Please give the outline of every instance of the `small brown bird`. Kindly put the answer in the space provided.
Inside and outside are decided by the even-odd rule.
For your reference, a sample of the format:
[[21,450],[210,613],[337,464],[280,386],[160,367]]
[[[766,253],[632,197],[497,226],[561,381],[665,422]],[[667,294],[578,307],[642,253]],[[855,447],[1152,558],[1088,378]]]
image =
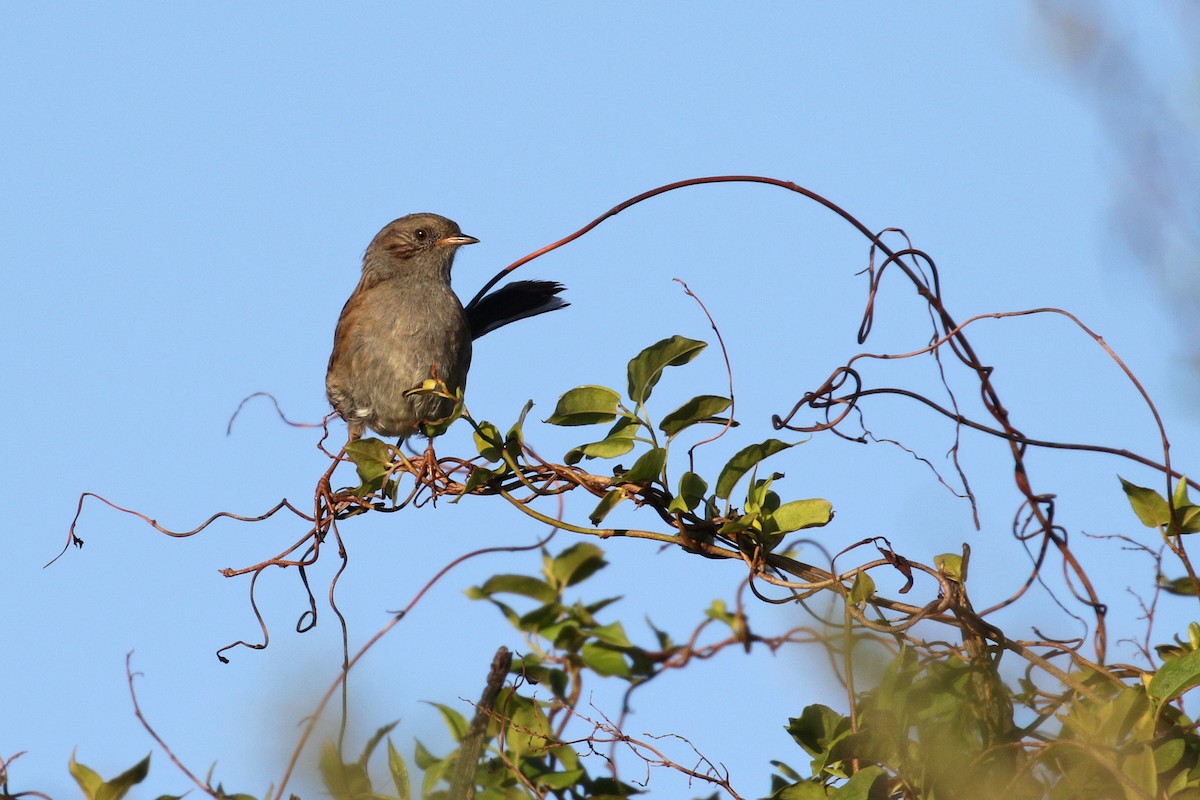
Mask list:
[[347,423],[351,440],[358,439],[367,427],[384,436],[406,437],[416,432],[421,422],[442,419],[453,411],[454,401],[432,394],[405,394],[432,377],[444,382],[451,393],[464,389],[472,353],[472,340],[513,321],[565,307],[567,303],[556,295],[565,287],[550,281],[520,281],[509,284],[463,307],[450,286],[452,262],[459,247],[479,241],[462,233],[457,223],[432,213],[407,215],[388,224],[375,236],[364,254],[361,279],[342,310],[337,326],[326,379],[327,395],[334,408]]

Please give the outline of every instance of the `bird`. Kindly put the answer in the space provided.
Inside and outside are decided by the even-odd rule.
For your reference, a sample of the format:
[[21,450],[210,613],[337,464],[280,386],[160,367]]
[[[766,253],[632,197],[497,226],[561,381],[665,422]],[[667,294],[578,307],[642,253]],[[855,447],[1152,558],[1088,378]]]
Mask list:
[[325,381],[329,401],[348,426],[350,442],[363,436],[367,428],[385,437],[406,438],[419,430],[422,422],[436,421],[451,415],[456,401],[435,392],[410,393],[432,378],[443,383],[451,396],[464,390],[472,356],[472,341],[512,322],[569,306],[559,295],[566,288],[558,282],[539,280],[515,281],[472,301],[465,309],[450,286],[452,264],[459,248],[480,241],[463,233],[456,222],[436,214],[420,213],[400,217],[381,228],[364,253],[360,280],[343,307],[337,323]]

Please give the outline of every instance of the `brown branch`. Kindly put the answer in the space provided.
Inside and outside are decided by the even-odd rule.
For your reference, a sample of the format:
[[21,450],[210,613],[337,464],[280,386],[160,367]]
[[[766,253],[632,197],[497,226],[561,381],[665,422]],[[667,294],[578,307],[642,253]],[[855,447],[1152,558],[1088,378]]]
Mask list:
[[486,734],[491,712],[511,666],[512,654],[506,647],[500,647],[494,657],[477,710],[468,729],[459,744],[459,750],[449,793],[450,800],[474,800],[476,793],[476,773]]

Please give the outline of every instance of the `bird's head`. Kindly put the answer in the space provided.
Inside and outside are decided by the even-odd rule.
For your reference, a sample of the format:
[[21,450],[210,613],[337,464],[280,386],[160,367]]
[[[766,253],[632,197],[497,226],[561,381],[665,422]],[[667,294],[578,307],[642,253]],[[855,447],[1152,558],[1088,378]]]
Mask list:
[[462,233],[458,224],[447,218],[431,213],[418,213],[399,218],[386,225],[374,238],[366,250],[363,266],[364,273],[373,273],[380,279],[396,276],[437,276],[448,283],[454,254],[460,246],[477,243],[478,239]]

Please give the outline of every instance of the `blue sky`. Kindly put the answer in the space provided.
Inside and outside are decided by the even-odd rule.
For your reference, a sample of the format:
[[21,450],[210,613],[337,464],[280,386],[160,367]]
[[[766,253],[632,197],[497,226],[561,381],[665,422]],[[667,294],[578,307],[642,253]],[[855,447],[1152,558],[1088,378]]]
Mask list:
[[[68,755],[112,775],[154,748],[131,712],[122,664],[132,648],[144,711],[181,757],[201,773],[214,760],[225,787],[259,794],[280,775],[302,719],[339,668],[338,629],[327,608],[315,633],[291,632],[304,600],[293,574],[267,573],[259,600],[273,630],[270,648],[218,664],[214,649],[257,634],[242,582],[216,573],[270,556],[298,536],[295,524],[219,525],[192,539],[172,540],[97,504],[86,507],[79,532],[88,545],[42,570],[62,545],[79,493],[91,490],[180,529],[217,512],[260,513],[283,496],[304,503],[324,466],[313,431],[283,427],[264,402],[247,406],[228,439],[224,425],[244,395],[270,390],[293,418],[317,422],[327,410],[322,381],[338,311],[356,282],[362,249],[385,222],[414,210],[444,213],[482,241],[457,259],[454,286],[466,298],[503,265],[581,226],[623,199],[663,183],[704,174],[762,174],[794,181],[835,201],[873,228],[901,227],[939,263],[947,303],[955,316],[1054,305],[1077,313],[1126,359],[1161,405],[1180,465],[1189,472],[1199,433],[1176,326],[1159,293],[1114,237],[1109,213],[1118,158],[1090,100],[1062,76],[1037,17],[1026,4],[845,7],[838,4],[552,6],[359,4],[353,8],[133,3],[114,6],[20,4],[0,10],[0,239],[9,289],[1,300],[9,448],[0,481],[8,514],[2,537],[6,656],[1,667],[0,756],[29,751],[13,768],[13,786],[69,797]],[[768,437],[770,414],[783,411],[856,351],[867,244],[830,213],[788,192],[761,186],[704,186],[657,197],[521,271],[566,282],[572,307],[478,341],[466,401],[474,416],[508,425],[528,398],[544,420],[563,391],[584,382],[623,386],[625,362],[642,347],[674,332],[711,341],[708,323],[671,278],[683,278],[706,303],[730,346],[742,423],[730,448]],[[972,543],[976,607],[1009,594],[1027,572],[1028,558],[1007,533],[1017,496],[999,444],[968,435],[965,455],[982,498],[983,528],[917,464],[894,449],[818,438],[780,458],[789,497],[828,497],[839,515],[820,535],[831,549],[878,534],[918,561]],[[810,702],[838,703],[818,652],[727,654],[639,694],[633,730],[688,735],[701,751],[729,767],[742,794],[765,793],[772,758],[805,764],[781,727]],[[419,701],[474,697],[496,646],[522,646],[494,612],[461,592],[494,572],[537,569],[536,558],[477,560],[451,575],[366,661],[353,681],[353,737],[400,718],[394,738],[409,753],[413,736],[446,750],[436,713]],[[1158,438],[1135,394],[1100,352],[1060,319],[987,322],[974,335],[1020,428],[1043,438],[1107,443],[1154,455]],[[476,501],[346,524],[351,565],[338,590],[354,642],[363,642],[447,560],[483,545],[532,543],[542,532],[494,502]],[[1037,453],[1030,459],[1119,617],[1137,614],[1125,586],[1147,584],[1149,565],[1111,543],[1085,544],[1079,533],[1144,535],[1119,494],[1115,474],[1158,486],[1152,473],[1098,457]],[[627,630],[649,643],[643,616],[683,637],[712,598],[733,595],[738,567],[617,540],[587,599],[619,593]],[[924,411],[890,400],[871,410],[873,426],[944,466],[951,431]],[[881,302],[871,352],[913,350],[926,337],[915,295],[896,281]],[[714,350],[661,384],[659,414],[695,393],[723,391],[724,369]],[[1175,63],[1160,7],[1147,5],[1119,22],[1122,34],[1169,71]],[[1066,637],[1085,632],[1045,599],[1004,620]],[[927,386],[928,363],[874,365],[872,381]],[[144,796],[185,791],[187,783],[158,752]],[[581,443],[580,433],[531,425],[530,442],[549,455]],[[1184,628],[1190,607],[1168,598],[1160,610],[1163,638]],[[802,619],[786,607],[752,608],[752,622],[774,629]],[[668,797],[688,791],[674,775],[655,773],[650,787]],[[461,428],[438,449],[469,448]],[[594,700],[612,703],[612,687],[599,683]],[[310,773],[291,788],[314,795]]]

